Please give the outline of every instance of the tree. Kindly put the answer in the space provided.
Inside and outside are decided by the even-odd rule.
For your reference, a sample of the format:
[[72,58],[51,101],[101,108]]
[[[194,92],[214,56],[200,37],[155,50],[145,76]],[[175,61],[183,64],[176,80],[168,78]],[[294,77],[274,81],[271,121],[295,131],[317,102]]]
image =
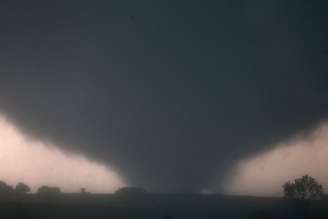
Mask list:
[[61,192],[60,188],[56,187],[42,186],[40,188],[39,186],[37,193],[43,195],[57,195],[61,193]]
[[118,189],[115,193],[116,195],[129,196],[138,196],[147,194],[147,192],[144,188],[136,187],[125,187]]
[[286,182],[283,186],[284,194],[284,198],[292,200],[317,200],[322,199],[324,194],[322,185],[317,182],[314,178],[308,175],[304,175],[303,177],[295,179],[294,182]]
[[14,190],[13,189],[12,187],[7,184],[3,181],[0,181],[0,193],[3,194],[12,194]]
[[15,190],[16,192],[20,194],[25,194],[29,192],[30,192],[31,188],[30,190],[30,187],[25,184],[21,182],[20,182],[16,185]]

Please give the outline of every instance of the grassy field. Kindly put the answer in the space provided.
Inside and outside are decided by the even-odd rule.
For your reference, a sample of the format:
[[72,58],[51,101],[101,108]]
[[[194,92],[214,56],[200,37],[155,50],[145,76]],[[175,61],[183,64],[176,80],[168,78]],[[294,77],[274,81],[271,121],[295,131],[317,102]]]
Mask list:
[[85,219],[149,219],[197,219],[215,219],[221,218],[234,219],[244,219],[299,218],[328,218],[328,206],[326,201],[305,203],[298,203],[288,202],[278,198],[266,198],[244,197],[215,195],[169,194],[149,194],[138,196],[126,196],[83,194],[64,194],[52,196],[42,196],[31,194],[26,196],[16,197],[3,197],[0,201],[0,218],[17,218],[72,219],[78,218]]

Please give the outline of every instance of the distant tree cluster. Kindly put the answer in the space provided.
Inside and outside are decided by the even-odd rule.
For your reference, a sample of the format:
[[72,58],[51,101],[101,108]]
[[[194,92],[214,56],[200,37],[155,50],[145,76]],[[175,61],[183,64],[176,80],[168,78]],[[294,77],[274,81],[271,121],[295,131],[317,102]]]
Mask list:
[[[0,197],[14,196],[17,195],[23,195],[28,193],[32,191],[31,190],[29,186],[22,182],[20,182],[14,187],[9,185],[5,182],[0,180]],[[53,195],[57,195],[62,193],[60,188],[58,187],[53,187],[45,185],[41,186],[37,189],[36,194],[44,196]],[[80,193],[81,194],[91,194],[85,188],[81,188]]]
[[[14,188],[3,181],[0,181],[0,196],[20,195],[26,194],[30,192],[31,190],[29,186],[22,182],[19,182]],[[61,192],[60,188],[56,187],[42,186],[37,190],[37,194],[47,195],[51,195],[60,194]]]
[[4,195],[19,194],[25,194],[29,192],[30,192],[30,187],[25,184],[21,182],[18,183],[15,188],[9,185],[3,181],[0,181],[0,195]]
[[16,185],[15,189],[17,193],[21,194],[25,194],[31,191],[30,187],[27,185],[21,182],[20,182]]
[[143,195],[147,193],[147,190],[143,188],[137,187],[125,187],[118,189],[115,193],[115,195],[128,196],[136,196]]
[[291,181],[286,182],[283,186],[284,193],[284,197],[285,199],[294,200],[319,200],[323,198],[324,194],[323,188],[321,184],[320,184],[312,177],[308,175],[304,175],[303,177],[295,179],[294,182],[289,182]]
[[57,195],[61,193],[61,191],[59,187],[52,187],[46,186],[42,186],[38,188],[37,193],[43,195]]

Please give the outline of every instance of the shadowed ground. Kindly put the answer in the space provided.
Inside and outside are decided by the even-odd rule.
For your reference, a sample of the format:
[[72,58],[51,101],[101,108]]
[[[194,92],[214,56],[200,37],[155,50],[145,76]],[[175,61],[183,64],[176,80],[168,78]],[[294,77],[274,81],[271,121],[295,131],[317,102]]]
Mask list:
[[66,218],[72,219],[76,218],[87,219],[102,218],[123,219],[121,218],[142,219],[171,219],[175,218],[182,219],[208,219],[216,218],[247,219],[300,218],[327,218],[328,214],[327,205],[327,201],[296,204],[275,198],[261,198],[232,196],[210,195],[174,194],[169,195],[159,194],[152,194],[129,197],[124,197],[112,195],[70,194],[48,197],[44,197],[36,195],[29,195],[19,198],[2,199],[0,203],[1,208],[0,213],[0,218],[45,218],[49,219]]

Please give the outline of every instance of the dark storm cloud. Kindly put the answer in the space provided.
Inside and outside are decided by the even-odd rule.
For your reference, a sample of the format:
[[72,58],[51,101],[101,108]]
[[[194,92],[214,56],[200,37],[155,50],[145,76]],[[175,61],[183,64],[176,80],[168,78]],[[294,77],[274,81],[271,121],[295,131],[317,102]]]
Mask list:
[[1,3],[0,67],[0,100],[1,110],[32,136],[56,142],[69,150],[78,151],[103,161],[115,168],[132,184],[139,185],[158,191],[196,191],[216,181],[231,163],[256,151],[268,149],[264,145],[278,141],[296,132],[307,129],[325,117],[328,109],[327,64],[326,60],[328,53],[325,11],[328,7],[323,1],[315,3],[304,1],[214,1],[210,2],[198,1],[100,1],[94,3],[84,1],[22,2]]

